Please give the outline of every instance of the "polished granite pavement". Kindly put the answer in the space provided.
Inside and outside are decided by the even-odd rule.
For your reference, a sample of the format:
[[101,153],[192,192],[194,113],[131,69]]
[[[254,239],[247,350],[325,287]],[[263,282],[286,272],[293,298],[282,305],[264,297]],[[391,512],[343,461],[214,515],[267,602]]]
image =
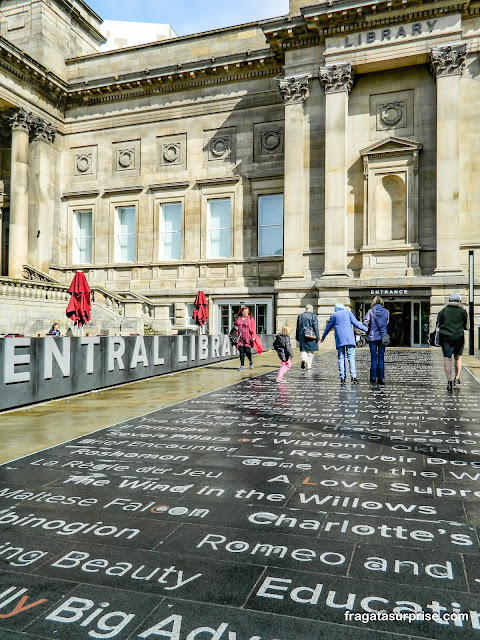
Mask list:
[[240,374],[233,362],[0,415],[3,460],[17,458],[0,466],[0,640],[23,638],[96,639],[166,638],[175,640],[380,640],[480,638],[480,573],[478,528],[480,524],[480,383],[465,370],[460,389],[447,393],[439,350],[392,350],[387,351],[387,387],[368,384],[368,351],[357,352],[360,386],[339,385],[334,353],[317,356],[312,371],[301,371],[297,360],[283,383],[276,384],[275,354],[257,357],[255,370]]

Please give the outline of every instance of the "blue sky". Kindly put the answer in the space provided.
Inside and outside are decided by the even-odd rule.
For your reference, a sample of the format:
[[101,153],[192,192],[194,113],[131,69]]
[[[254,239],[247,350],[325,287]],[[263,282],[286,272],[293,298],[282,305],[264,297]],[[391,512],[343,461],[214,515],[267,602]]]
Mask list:
[[179,36],[208,30],[288,14],[289,0],[139,0],[139,2],[127,2],[120,0],[86,0],[87,4],[104,19],[170,24]]

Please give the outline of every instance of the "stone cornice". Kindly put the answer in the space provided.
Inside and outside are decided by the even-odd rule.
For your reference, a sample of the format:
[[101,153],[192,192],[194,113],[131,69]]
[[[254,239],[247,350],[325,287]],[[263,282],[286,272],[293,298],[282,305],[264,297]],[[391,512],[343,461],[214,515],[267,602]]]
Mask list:
[[226,184],[224,185],[231,184],[235,184],[240,181],[240,176],[223,176],[223,177],[200,179],[196,180],[196,184],[201,187],[206,186],[217,185]]
[[248,50],[241,54],[231,54],[197,61],[177,63],[173,65],[151,69],[144,69],[119,75],[91,80],[83,80],[70,83],[68,93],[68,105],[107,102],[194,88],[222,83],[248,80],[252,78],[275,76],[283,71],[270,47],[252,51]]
[[22,83],[30,87],[57,107],[66,108],[73,106],[109,102],[201,87],[262,77],[274,77],[282,72],[281,63],[277,59],[270,47],[253,51],[247,50],[240,54],[232,54],[195,61],[189,61],[152,69],[146,69],[87,81],[83,80],[67,83],[0,35],[0,69],[4,69]]
[[373,0],[368,1],[328,0],[326,2],[302,8],[301,15],[289,16],[264,21],[260,24],[267,40],[274,51],[278,52],[289,49],[311,46],[328,36],[360,30],[370,29],[384,25],[408,22],[427,18],[431,16],[452,13],[460,13],[464,15],[476,15],[480,13],[479,3],[462,0],[454,2],[450,0],[438,0],[434,2],[424,2],[420,0]]
[[76,191],[66,192],[61,195],[62,199],[66,199],[86,197],[95,197],[99,195],[101,191],[97,190],[84,190],[82,191]]
[[185,190],[189,187],[190,183],[189,181],[180,181],[176,182],[169,182],[153,184],[149,185],[148,188],[151,192],[166,190],[181,189]]
[[4,38],[0,36],[0,68],[2,68],[28,86],[32,88],[39,94],[43,96],[52,103],[57,104],[63,98],[67,96],[68,85],[59,77],[54,74],[48,69],[36,61],[30,56]]

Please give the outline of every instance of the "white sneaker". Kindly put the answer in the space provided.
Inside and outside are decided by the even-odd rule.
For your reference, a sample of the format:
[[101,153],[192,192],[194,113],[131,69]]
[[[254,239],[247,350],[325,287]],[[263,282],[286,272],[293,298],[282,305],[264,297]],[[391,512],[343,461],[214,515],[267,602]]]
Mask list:
[[240,366],[238,370],[241,371],[245,370],[245,367],[244,366]]

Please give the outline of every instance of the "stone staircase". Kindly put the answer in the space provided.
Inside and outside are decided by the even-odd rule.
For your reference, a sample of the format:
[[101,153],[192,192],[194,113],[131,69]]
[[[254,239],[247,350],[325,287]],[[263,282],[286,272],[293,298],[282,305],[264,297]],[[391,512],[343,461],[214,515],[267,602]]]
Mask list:
[[[31,336],[45,335],[54,322],[58,322],[63,335],[73,328],[73,324],[64,314],[70,298],[68,291],[69,285],[62,284],[44,272],[29,265],[24,265],[24,279],[14,279],[0,276],[0,335],[13,333]],[[150,335],[167,332],[167,326],[162,320],[166,306],[153,303],[146,297],[130,291],[115,293],[94,285],[92,289],[92,319],[83,331],[92,335],[114,335],[145,334],[145,327]]]

